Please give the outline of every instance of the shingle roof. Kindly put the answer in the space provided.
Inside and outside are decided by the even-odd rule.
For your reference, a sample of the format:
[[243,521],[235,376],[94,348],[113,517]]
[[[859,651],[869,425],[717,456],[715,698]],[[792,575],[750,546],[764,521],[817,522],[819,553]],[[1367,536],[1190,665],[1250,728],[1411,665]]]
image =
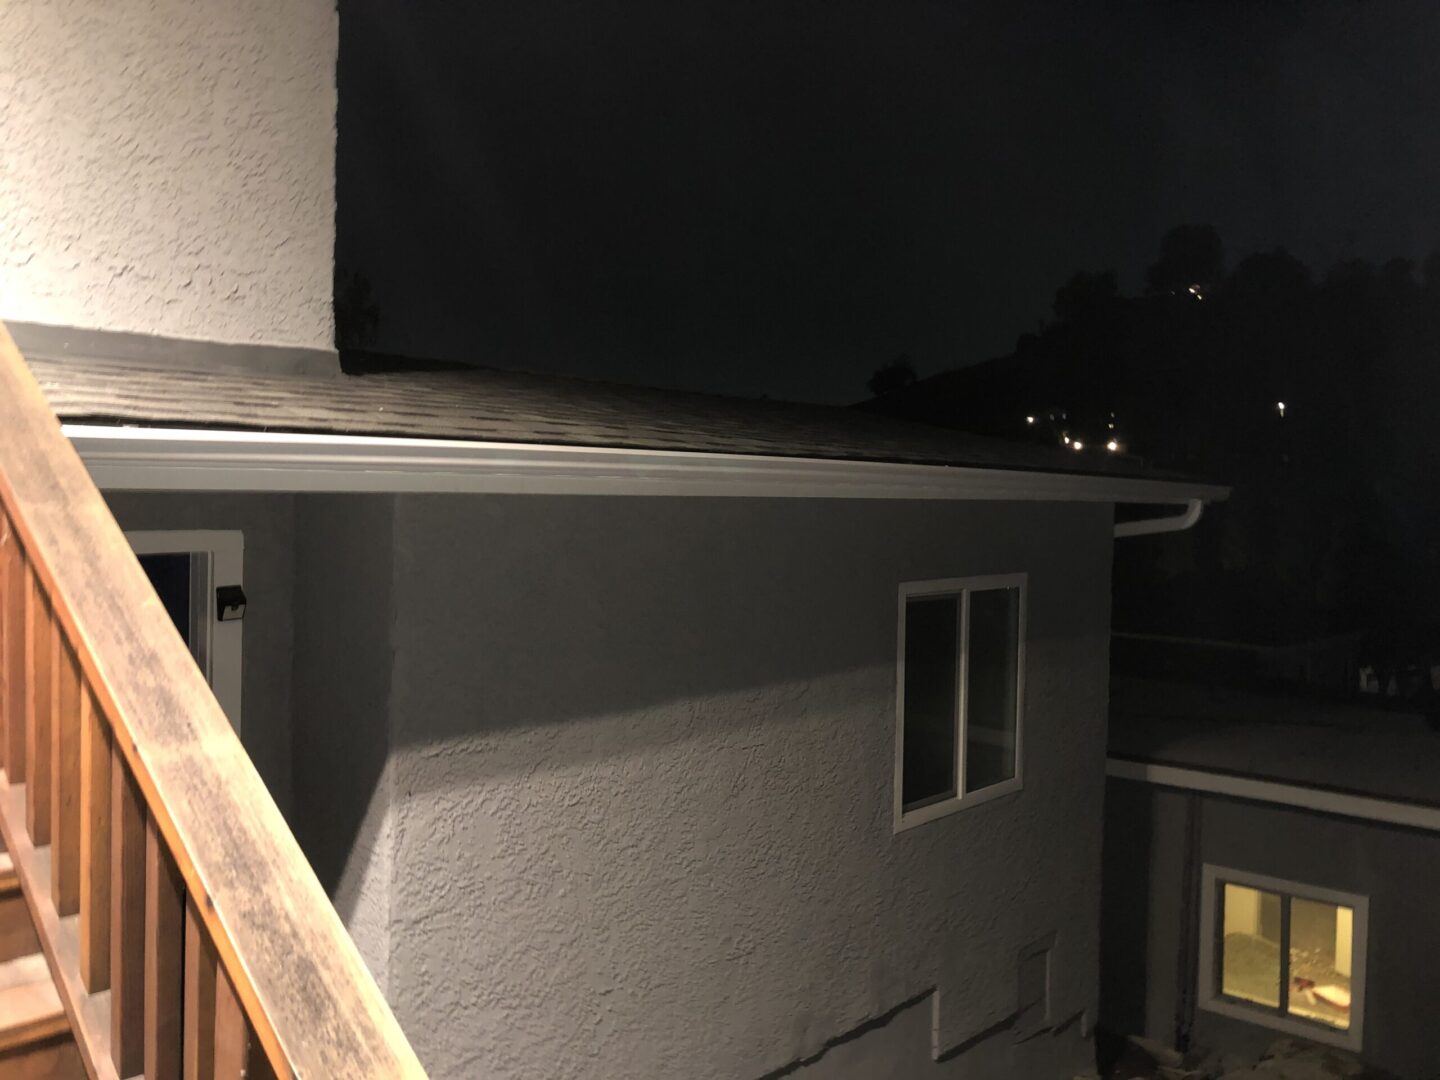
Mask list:
[[986,438],[845,408],[725,397],[500,370],[395,371],[361,375],[211,370],[137,360],[37,355],[32,348],[27,360],[58,415],[71,422],[406,437],[926,464],[1167,480],[1179,479],[1126,461]]

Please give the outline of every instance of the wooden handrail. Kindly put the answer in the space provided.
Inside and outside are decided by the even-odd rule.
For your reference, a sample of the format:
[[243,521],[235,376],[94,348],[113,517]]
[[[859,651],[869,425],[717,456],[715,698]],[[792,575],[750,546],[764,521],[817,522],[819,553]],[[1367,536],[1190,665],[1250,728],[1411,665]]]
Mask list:
[[243,1075],[258,1076],[337,1078],[424,1076],[421,1066],[289,829],[8,333],[0,323],[0,764],[0,822],[84,1060],[93,1077],[126,1077],[143,1069],[148,1079],[184,1075]]

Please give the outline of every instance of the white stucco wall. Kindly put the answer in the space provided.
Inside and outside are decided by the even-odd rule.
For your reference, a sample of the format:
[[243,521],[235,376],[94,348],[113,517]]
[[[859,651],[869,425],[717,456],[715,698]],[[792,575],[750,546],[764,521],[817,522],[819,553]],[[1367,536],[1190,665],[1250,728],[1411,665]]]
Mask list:
[[[360,794],[390,793],[381,836],[390,894],[366,907],[391,913],[386,992],[422,1058],[435,1077],[759,1077],[811,1057],[814,1076],[859,1076],[920,1030],[926,1046],[904,1048],[905,1060],[930,1059],[931,1037],[949,1058],[934,1075],[1038,1075],[1088,1064],[1081,1014],[1095,1009],[1108,618],[1109,507],[514,497],[398,497],[395,511],[388,773]],[[896,587],[899,581],[1020,570],[1030,573],[1025,790],[895,836],[891,825]],[[1052,1016],[1062,1031],[1020,1043],[1007,1025],[1016,1005],[1019,949],[1053,933]],[[826,1044],[909,1001],[894,1022],[825,1054]]]
[[224,341],[329,347],[331,343],[337,18],[334,0],[124,0],[21,0],[0,5],[0,319]]

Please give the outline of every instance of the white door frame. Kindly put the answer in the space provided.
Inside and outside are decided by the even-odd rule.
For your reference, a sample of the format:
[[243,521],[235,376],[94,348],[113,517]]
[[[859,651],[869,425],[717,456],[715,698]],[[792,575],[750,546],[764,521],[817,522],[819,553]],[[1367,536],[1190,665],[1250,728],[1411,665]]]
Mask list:
[[243,620],[217,622],[216,586],[243,585],[243,532],[236,530],[127,530],[125,535],[136,555],[185,554],[199,557],[192,560],[191,583],[192,618],[195,641],[192,650],[216,697],[237,733],[241,730],[241,703]]

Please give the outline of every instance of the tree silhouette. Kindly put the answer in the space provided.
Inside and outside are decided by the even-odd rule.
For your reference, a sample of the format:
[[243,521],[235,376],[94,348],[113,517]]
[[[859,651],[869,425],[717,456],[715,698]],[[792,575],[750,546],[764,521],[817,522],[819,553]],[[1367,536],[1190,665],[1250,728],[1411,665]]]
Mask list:
[[883,365],[874,372],[867,383],[869,391],[876,397],[881,397],[914,384],[918,378],[907,354],[900,357]]
[[340,350],[369,350],[375,345],[381,320],[381,313],[373,295],[372,285],[367,277],[337,265],[334,276],[333,303],[336,348]]
[[1053,319],[1021,338],[1012,354],[927,378],[867,406],[997,436],[1047,442],[1062,451],[1066,434],[1083,441],[1085,455],[1118,456],[1233,484],[1232,498],[1208,510],[1195,532],[1130,546],[1116,565],[1116,625],[1126,629],[1273,642],[1359,631],[1390,667],[1440,661],[1440,529],[1440,434],[1434,419],[1440,388],[1440,256],[1373,264],[1349,255],[1317,274],[1283,249],[1249,255],[1226,273],[1221,238],[1209,225],[1183,225],[1165,234],[1142,296],[1121,295],[1112,272],[1078,272],[1056,290]]

